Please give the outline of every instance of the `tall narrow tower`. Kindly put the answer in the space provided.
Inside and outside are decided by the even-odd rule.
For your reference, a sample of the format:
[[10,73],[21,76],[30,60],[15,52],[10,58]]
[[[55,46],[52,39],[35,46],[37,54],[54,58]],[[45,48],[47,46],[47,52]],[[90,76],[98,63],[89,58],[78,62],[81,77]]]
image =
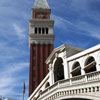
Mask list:
[[54,21],[50,19],[50,17],[51,9],[50,9],[46,0],[35,0],[35,3],[33,8],[32,9],[32,13],[31,11],[32,17],[30,21],[29,19],[29,39],[30,55],[30,70],[29,87],[29,96],[31,95],[34,90],[39,84],[47,74],[48,72],[48,65],[45,64],[45,61],[53,49],[54,38],[53,31]]

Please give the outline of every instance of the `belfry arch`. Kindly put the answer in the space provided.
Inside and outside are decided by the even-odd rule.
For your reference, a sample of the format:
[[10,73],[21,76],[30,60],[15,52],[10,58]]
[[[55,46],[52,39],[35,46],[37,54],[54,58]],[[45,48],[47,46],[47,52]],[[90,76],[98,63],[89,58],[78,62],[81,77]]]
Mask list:
[[56,62],[55,60],[54,69],[54,82],[64,79],[64,69],[63,62],[62,58],[58,57],[60,58],[57,58]]

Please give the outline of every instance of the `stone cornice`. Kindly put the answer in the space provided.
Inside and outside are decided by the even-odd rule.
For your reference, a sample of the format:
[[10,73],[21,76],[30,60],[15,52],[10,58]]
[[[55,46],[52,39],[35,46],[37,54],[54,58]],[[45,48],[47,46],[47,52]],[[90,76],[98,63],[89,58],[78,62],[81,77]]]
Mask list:
[[32,39],[54,39],[55,36],[52,34],[53,35],[49,34],[51,35],[47,34],[49,35],[37,34],[29,34],[29,38]]
[[38,34],[40,35],[33,34],[29,34],[29,47],[30,49],[30,44],[34,44],[32,43],[39,44],[54,44],[54,37],[56,36],[52,35],[42,35]]
[[97,45],[93,47],[83,51],[68,58],[67,60],[68,62],[75,59],[79,57],[82,57],[83,56],[94,52],[100,50],[100,44]]
[[54,41],[50,40],[44,40],[46,41],[42,40],[32,40],[31,39],[30,44],[36,43],[34,44],[54,44]]
[[44,13],[48,12],[46,13],[51,13],[51,9],[49,8],[41,9],[43,8],[31,8],[32,11],[37,12],[46,12]]
[[29,22],[54,22],[54,20],[48,19],[30,19]]
[[46,19],[30,19],[29,22],[30,23],[33,25],[36,24],[40,24],[41,23],[46,24],[50,24],[54,25],[54,20]]

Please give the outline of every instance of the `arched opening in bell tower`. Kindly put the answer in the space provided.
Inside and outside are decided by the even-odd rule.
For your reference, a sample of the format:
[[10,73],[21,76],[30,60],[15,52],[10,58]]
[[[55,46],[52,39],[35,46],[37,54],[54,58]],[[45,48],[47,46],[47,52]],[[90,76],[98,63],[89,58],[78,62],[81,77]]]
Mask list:
[[63,62],[62,58],[57,58],[56,62],[55,60],[54,69],[54,82],[64,79],[64,69]]
[[46,28],[46,34],[48,34],[48,28]]

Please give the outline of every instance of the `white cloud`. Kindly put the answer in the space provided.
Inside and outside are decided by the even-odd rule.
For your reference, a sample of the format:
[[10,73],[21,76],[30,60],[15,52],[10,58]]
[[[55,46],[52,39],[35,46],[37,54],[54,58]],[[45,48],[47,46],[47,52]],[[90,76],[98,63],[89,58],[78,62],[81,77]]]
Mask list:
[[9,77],[5,76],[7,77],[3,76],[1,77],[0,78],[0,89],[9,87],[13,81],[13,80],[15,80],[10,77]]
[[78,29],[87,33],[82,33],[82,32],[78,34],[81,34],[91,37],[98,39],[100,39],[100,30],[99,26],[94,25],[90,23],[83,21],[78,21],[74,26]]
[[[25,30],[29,27],[26,27],[27,25],[28,20],[26,19],[30,18],[27,16],[29,12],[27,9],[30,7],[26,4],[30,5],[27,0],[24,0],[24,6],[21,5],[23,5],[23,1],[17,0],[0,0],[0,17],[1,21],[0,26],[0,95],[1,95],[8,98],[17,98],[21,100],[22,98],[23,85],[23,81],[25,80],[26,86],[26,91],[28,91],[28,85],[29,79],[28,81],[29,75],[28,77],[29,64],[28,60],[26,56],[28,56],[27,54],[29,53],[27,49],[28,45],[28,42],[26,47],[26,45],[27,39],[26,41],[26,36],[29,33],[25,34],[27,30]],[[31,0],[32,2],[34,1],[32,0]],[[26,20],[26,25],[25,23]],[[28,92],[27,95],[28,97]],[[24,41],[26,42],[23,42]]]
[[55,27],[56,27],[64,29],[67,29],[67,26],[73,25],[70,21],[59,16],[53,15],[51,16],[54,21],[55,19],[55,25],[54,23]]
[[[20,72],[21,72],[26,69],[28,68],[29,64],[28,62],[23,62],[25,63],[18,63],[8,64],[3,70],[0,74],[0,95],[5,96],[9,95],[9,96],[13,94],[13,95],[17,95],[15,94],[20,95],[19,92],[16,92],[15,88],[21,86],[22,82],[23,79],[24,81],[25,77],[23,76],[24,77],[20,77],[19,73],[16,77],[14,74]],[[26,80],[26,84],[27,82],[29,80]]]
[[25,31],[26,30],[20,27],[15,23],[14,22],[13,27],[14,28],[16,35],[17,35],[19,39],[25,38],[26,37],[24,33]]
[[96,38],[100,40],[100,32],[98,33],[91,34],[91,36]]
[[4,41],[0,41],[0,53],[1,51],[0,58],[0,62],[3,62],[11,60],[18,58],[24,57],[29,53],[25,54],[27,53],[23,50],[25,49],[20,48],[19,46],[15,46],[14,44],[14,46],[8,42]]
[[[56,20],[55,21],[55,27],[59,27],[57,28],[65,30],[63,29],[65,29],[67,33],[68,29],[69,31],[71,27],[71,31],[74,31],[73,33],[76,34],[80,34],[91,37],[98,39],[100,39],[100,28],[99,27],[92,24],[88,22],[82,21],[84,20],[79,20],[74,23],[73,21],[73,23],[68,20],[65,19],[61,17],[54,15],[52,15],[52,19]],[[75,31],[74,30],[74,28],[80,30],[78,31],[83,31],[86,33]],[[88,31],[88,35],[87,33]]]
[[12,73],[10,74],[20,71],[22,71],[22,69],[27,68],[29,67],[29,63],[27,62],[22,62],[24,63],[20,62],[22,63],[15,63],[7,65],[10,66],[6,68],[5,73]]
[[77,41],[68,40],[64,41],[62,39],[61,43],[64,44],[69,45],[80,48],[86,49],[88,47],[89,43],[88,40],[85,44],[85,45],[82,44],[84,43],[77,40]]

